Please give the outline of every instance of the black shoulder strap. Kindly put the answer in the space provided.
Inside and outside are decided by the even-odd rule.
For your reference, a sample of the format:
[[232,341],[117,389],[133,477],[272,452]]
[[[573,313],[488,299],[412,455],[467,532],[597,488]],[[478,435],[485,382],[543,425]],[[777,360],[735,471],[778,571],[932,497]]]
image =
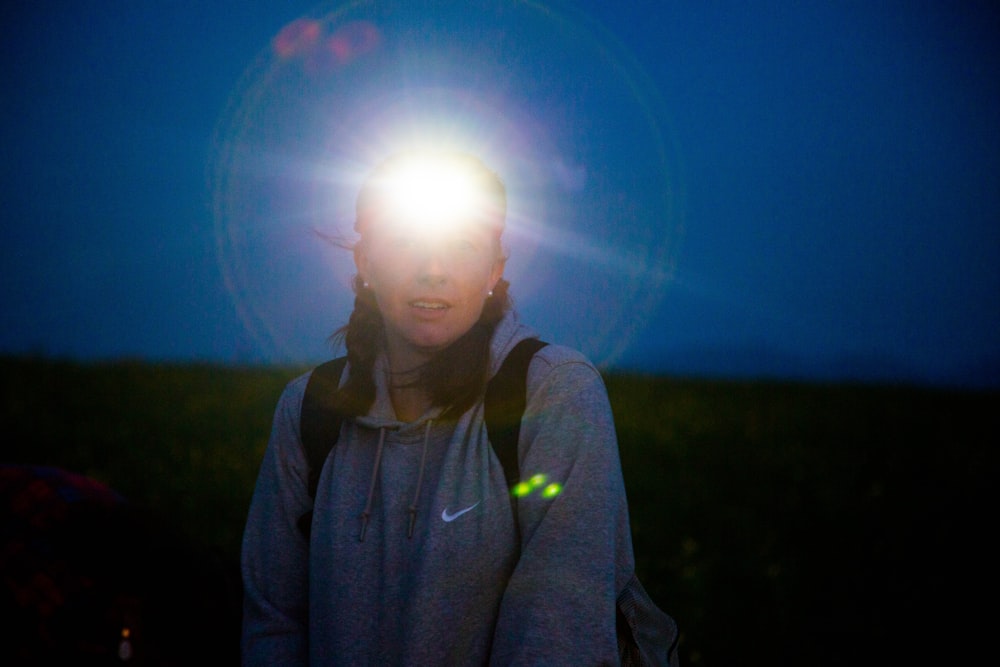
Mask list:
[[487,385],[484,402],[484,416],[488,437],[505,473],[508,489],[512,489],[519,482],[518,443],[521,421],[526,406],[527,378],[527,369],[535,353],[548,344],[543,341],[533,338],[520,341],[507,356],[496,374]]
[[[300,433],[309,473],[308,478],[308,490],[311,498],[315,497],[324,462],[339,437],[343,417],[333,406],[332,399],[338,387],[346,362],[346,357],[342,356],[322,364],[314,369],[307,384],[304,394],[300,419]],[[312,512],[311,510],[299,518],[298,527],[307,538],[310,532]]]

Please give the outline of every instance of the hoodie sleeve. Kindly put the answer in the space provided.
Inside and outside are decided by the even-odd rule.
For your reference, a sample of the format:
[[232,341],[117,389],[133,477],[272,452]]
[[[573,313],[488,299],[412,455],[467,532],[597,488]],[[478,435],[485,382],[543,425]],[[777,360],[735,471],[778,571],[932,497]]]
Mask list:
[[250,506],[242,544],[241,566],[244,591],[242,641],[241,645],[243,665],[306,665],[308,658],[307,632],[308,544],[297,528],[296,521],[312,504],[308,497],[306,464],[299,434],[299,416],[306,377],[291,382],[282,394],[276,409],[268,445],[263,458]]
[[594,366],[575,353],[546,348],[534,358],[529,371],[527,405],[521,429],[519,459],[522,484],[516,491],[521,538],[521,554],[503,598],[494,639],[491,663],[498,665],[618,665],[615,619],[616,594],[634,570],[627,504],[612,413],[603,380]]

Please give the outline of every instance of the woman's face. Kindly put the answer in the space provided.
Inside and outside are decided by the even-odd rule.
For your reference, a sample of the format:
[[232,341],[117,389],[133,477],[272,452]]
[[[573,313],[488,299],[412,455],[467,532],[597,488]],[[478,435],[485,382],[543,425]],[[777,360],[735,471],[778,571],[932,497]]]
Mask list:
[[384,322],[390,363],[395,371],[409,371],[466,333],[480,317],[486,298],[502,276],[504,263],[496,230],[480,222],[472,221],[431,230],[404,220],[381,219],[369,226],[355,252],[355,261],[360,276],[373,291]]

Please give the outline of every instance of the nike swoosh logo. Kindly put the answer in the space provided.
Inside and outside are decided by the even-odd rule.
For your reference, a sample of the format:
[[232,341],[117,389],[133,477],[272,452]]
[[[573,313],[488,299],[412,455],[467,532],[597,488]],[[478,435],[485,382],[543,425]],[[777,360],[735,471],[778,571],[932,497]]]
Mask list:
[[441,517],[443,521],[448,522],[453,521],[462,515],[470,511],[479,505],[481,501],[479,501],[474,504],[466,508],[459,510],[454,513],[449,513],[446,507],[442,512]]

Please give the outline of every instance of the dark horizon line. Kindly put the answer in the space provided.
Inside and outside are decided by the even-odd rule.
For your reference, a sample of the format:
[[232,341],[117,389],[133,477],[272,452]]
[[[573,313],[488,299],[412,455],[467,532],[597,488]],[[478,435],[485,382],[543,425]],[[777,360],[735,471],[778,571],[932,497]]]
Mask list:
[[[806,359],[792,354],[738,346],[688,348],[685,352],[659,353],[642,364],[626,361],[599,367],[603,374],[617,376],[635,375],[681,381],[783,383],[810,385],[850,385],[908,387],[947,390],[1000,391],[1000,359],[985,359],[980,363],[932,376],[874,356],[844,355],[822,359]],[[287,370],[307,370],[321,363],[323,359],[274,361],[261,358],[165,357],[132,354],[84,356],[33,351],[0,351],[0,364],[19,363],[66,364],[84,366],[114,366],[123,365],[179,367],[217,367],[233,369]]]

